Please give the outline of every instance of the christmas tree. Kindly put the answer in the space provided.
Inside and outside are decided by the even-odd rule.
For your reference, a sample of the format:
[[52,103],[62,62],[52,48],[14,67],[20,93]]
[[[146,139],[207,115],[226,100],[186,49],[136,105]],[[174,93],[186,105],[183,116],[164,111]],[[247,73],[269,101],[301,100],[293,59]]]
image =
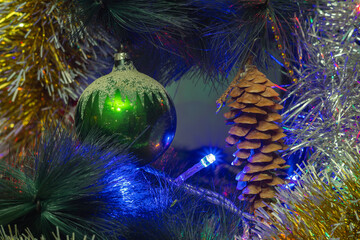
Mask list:
[[[358,184],[353,180],[359,177],[359,83],[358,78],[359,4],[353,1],[247,0],[174,1],[56,0],[38,1],[2,0],[0,7],[0,237],[6,239],[53,239],[94,237],[102,239],[269,239],[358,238]],[[200,151],[170,146],[175,134],[176,124],[184,120],[176,116],[176,106],[164,87],[190,79],[203,79],[197,83],[220,92],[219,85],[227,85],[231,78],[235,79],[217,102],[219,108],[226,105],[231,109],[224,114],[227,124],[232,125],[225,143]],[[207,127],[213,115],[203,115],[200,121],[190,121]],[[237,148],[233,158],[225,147],[226,143]],[[187,131],[194,140],[198,132]]]

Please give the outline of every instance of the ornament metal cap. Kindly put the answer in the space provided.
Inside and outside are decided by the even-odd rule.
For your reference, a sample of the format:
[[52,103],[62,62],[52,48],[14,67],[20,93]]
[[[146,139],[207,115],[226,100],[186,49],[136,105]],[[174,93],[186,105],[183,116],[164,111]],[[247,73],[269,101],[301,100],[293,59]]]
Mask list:
[[114,55],[114,60],[117,61],[126,60],[130,60],[130,57],[123,44],[120,45],[120,50],[116,53]]
[[126,52],[118,52],[120,53],[115,53],[114,56],[114,60],[117,61],[126,60],[130,60],[130,57],[128,53]]

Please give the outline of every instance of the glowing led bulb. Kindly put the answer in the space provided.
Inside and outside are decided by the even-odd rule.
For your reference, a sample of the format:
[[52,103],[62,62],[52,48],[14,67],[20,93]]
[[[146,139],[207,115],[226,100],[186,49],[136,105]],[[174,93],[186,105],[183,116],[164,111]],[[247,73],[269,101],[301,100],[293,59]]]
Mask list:
[[204,167],[207,167],[214,162],[215,162],[216,158],[213,154],[209,154],[207,155],[200,160],[202,161],[200,161]]
[[180,184],[184,182],[190,177],[202,169],[207,167],[216,161],[216,159],[215,155],[211,154],[208,154],[200,160],[200,162],[196,164],[192,167],[183,173],[175,179],[175,183]]

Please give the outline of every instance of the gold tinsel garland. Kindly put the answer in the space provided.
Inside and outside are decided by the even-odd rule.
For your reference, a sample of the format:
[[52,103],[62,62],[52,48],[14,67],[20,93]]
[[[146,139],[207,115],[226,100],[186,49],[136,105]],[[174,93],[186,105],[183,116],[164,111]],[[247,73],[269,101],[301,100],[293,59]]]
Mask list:
[[256,231],[258,235],[259,239],[294,239],[298,240],[309,239],[332,239],[351,240],[360,239],[360,181],[357,180],[360,176],[360,158],[359,149],[354,149],[343,143],[341,148],[334,149],[332,153],[328,155],[334,167],[330,167],[318,172],[314,166],[309,165],[302,169],[302,175],[293,188],[284,188],[279,191],[278,203],[272,205],[272,213],[268,213],[260,209],[258,213],[261,218],[265,218],[267,220],[262,222],[257,222]]
[[95,62],[97,58],[93,49],[100,40],[106,42],[100,33],[98,39],[91,38],[84,33],[81,40],[70,41],[68,37],[72,31],[76,31],[76,26],[70,22],[67,13],[67,3],[63,1],[49,0],[45,1],[35,0],[24,1],[20,0],[11,1],[7,0],[0,0],[0,130],[0,156],[8,151],[20,151],[32,143],[38,134],[42,131],[44,124],[59,124],[64,125],[69,119],[73,103],[81,93],[88,78],[94,78],[94,72],[100,68],[104,68],[103,63]]

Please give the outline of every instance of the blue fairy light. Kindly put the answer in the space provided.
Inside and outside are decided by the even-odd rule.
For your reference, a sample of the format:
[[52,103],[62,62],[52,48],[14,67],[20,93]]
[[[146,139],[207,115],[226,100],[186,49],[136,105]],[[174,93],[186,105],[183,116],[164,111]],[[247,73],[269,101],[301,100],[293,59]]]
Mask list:
[[214,162],[216,161],[216,159],[215,155],[211,154],[207,155],[201,159],[200,163],[201,161],[201,163],[204,167],[208,167],[210,165]]
[[192,167],[190,168],[175,179],[174,182],[177,184],[181,184],[185,182],[185,181],[196,173],[203,169],[207,167],[216,161],[216,159],[215,155],[211,154],[208,154],[200,160],[200,162],[196,164]]

